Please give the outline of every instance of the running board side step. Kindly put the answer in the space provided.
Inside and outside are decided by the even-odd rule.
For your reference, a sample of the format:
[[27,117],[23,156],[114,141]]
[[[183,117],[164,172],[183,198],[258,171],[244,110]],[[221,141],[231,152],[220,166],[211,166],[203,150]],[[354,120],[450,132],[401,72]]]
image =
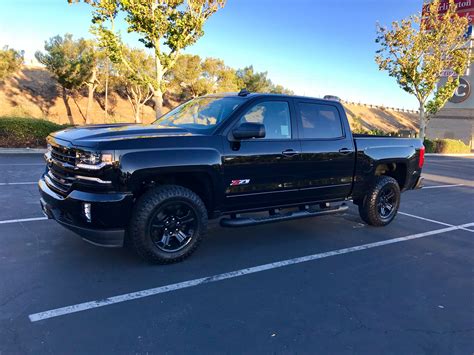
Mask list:
[[224,218],[220,220],[220,225],[223,227],[239,227],[252,226],[262,224],[284,221],[303,218],[335,214],[341,213],[349,209],[345,203],[335,208],[326,208],[319,210],[312,210],[308,208],[290,213],[286,214],[276,214],[270,213],[269,216],[259,217],[242,217]]

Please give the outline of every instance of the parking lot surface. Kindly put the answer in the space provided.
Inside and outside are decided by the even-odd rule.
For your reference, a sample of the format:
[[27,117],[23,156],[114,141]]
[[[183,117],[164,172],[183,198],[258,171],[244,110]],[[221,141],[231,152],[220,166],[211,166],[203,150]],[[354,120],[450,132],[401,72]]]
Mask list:
[[471,354],[474,348],[474,158],[428,157],[424,170],[426,189],[404,192],[399,214],[393,223],[383,228],[370,227],[362,223],[354,206],[345,214],[292,221],[240,229],[224,229],[212,222],[205,241],[192,257],[181,263],[165,266],[150,266],[125,249],[109,249],[94,247],[52,221],[45,220],[41,214],[36,183],[44,168],[41,155],[15,155],[1,154],[0,160],[0,354],[31,353],[250,353]]

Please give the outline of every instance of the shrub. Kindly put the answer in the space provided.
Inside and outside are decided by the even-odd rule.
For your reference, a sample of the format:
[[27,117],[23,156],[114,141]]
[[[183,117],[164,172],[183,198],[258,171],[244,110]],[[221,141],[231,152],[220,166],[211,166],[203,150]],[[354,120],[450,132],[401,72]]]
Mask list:
[[3,49],[0,49],[0,82],[1,82],[19,70],[22,65],[24,61],[23,55],[24,53],[20,51],[15,50],[11,48],[8,48],[8,46],[4,46]]
[[470,147],[461,141],[460,140],[448,139],[441,139],[436,141],[436,152],[439,153],[470,153]]
[[353,133],[358,133],[363,134],[364,131],[362,123],[362,119],[361,119],[360,115],[356,115],[358,116],[354,116],[351,123],[351,129]]
[[425,139],[423,143],[425,147],[425,152],[428,153],[435,153],[436,142],[434,140],[426,139]]
[[384,136],[392,136],[397,134],[393,132],[388,132],[378,129],[371,129],[373,130],[369,130],[367,134],[371,135]]
[[466,153],[470,153],[470,147],[461,141],[452,139],[439,139],[431,140],[425,139],[424,143],[427,153],[443,153],[447,154]]
[[363,129],[359,131],[352,131],[353,134],[374,135],[377,136],[398,136],[398,132],[388,132],[378,129],[376,129],[368,130]]
[[16,117],[0,117],[0,147],[46,147],[46,137],[51,133],[68,127],[68,125],[60,125],[55,123],[40,119]]

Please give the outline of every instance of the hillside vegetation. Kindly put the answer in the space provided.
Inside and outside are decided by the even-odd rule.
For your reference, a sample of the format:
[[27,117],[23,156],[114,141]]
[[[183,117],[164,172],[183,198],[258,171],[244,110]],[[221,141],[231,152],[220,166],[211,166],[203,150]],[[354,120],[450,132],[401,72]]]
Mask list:
[[[21,70],[0,85],[0,116],[9,116],[43,118],[55,123],[62,124],[71,123],[68,119],[65,105],[61,97],[61,89],[57,82],[47,70],[40,67],[24,66]],[[103,99],[100,95],[96,95],[92,108],[92,123],[134,122],[134,111],[128,100],[112,92],[109,98],[109,114],[106,120]],[[73,124],[80,125],[85,123],[85,114],[87,107],[87,98],[85,93],[78,92],[70,100],[70,107],[72,112]],[[153,109],[149,106],[145,106],[142,112],[143,122],[151,122],[155,117]],[[169,106],[177,104],[174,102],[167,102]]]
[[[61,96],[60,86],[48,71],[40,67],[24,66],[20,71],[0,85],[0,116],[6,116],[42,118],[58,124],[69,124],[65,106]],[[344,103],[345,108],[352,126],[358,130],[379,130],[387,132],[394,132],[400,130],[417,130],[417,113],[401,112],[395,110],[378,108],[355,104]],[[134,112],[131,104],[124,98],[113,92],[109,97],[109,113],[106,119],[102,95],[96,95],[92,108],[92,123],[134,122]],[[85,111],[87,107],[87,94],[78,92],[71,100],[70,105],[74,124],[80,125],[85,123]],[[153,121],[155,116],[153,108],[146,104],[142,112],[142,119],[145,124]],[[179,104],[179,100],[168,95],[165,99],[165,112]]]

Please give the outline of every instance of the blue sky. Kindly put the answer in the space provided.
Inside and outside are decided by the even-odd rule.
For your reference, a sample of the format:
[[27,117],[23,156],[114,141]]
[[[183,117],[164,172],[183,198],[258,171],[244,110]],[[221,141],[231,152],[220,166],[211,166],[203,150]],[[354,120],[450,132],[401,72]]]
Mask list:
[[[291,0],[228,0],[224,9],[214,15],[205,26],[206,35],[186,51],[200,56],[222,58],[230,67],[239,68],[253,64],[257,71],[268,71],[269,76],[274,82],[290,88],[298,94],[311,96],[338,95],[345,100],[409,108],[416,108],[416,99],[402,91],[393,79],[383,72],[379,72],[374,61],[374,54],[377,47],[374,41],[376,21],[385,25],[421,10],[422,0]],[[57,34],[71,33],[76,37],[92,37],[89,32],[90,20],[90,7],[84,4],[68,5],[66,0],[0,0],[0,46],[7,45],[14,48],[25,50],[27,59],[33,57],[35,51],[42,48],[45,40]],[[140,43],[131,35],[125,40],[132,46],[140,47]]]

